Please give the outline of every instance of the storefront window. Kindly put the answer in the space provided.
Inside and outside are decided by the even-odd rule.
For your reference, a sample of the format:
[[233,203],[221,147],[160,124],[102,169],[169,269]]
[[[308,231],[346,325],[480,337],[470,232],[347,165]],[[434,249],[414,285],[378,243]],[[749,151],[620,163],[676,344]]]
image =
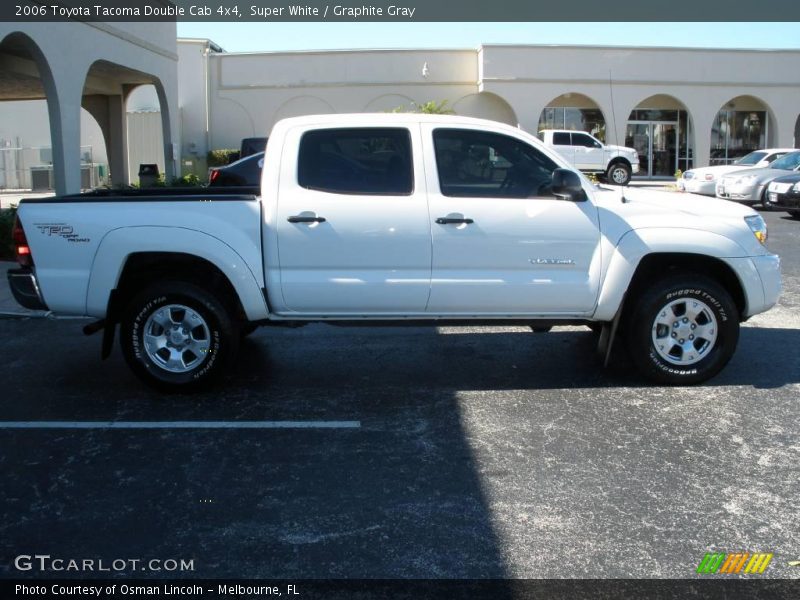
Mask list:
[[538,130],[549,129],[564,129],[587,132],[605,143],[605,122],[602,112],[598,109],[573,108],[569,107],[545,107],[540,116]]
[[766,111],[745,111],[721,110],[717,115],[713,124],[711,134],[711,165],[725,165],[753,151],[766,146],[767,124],[767,118]]

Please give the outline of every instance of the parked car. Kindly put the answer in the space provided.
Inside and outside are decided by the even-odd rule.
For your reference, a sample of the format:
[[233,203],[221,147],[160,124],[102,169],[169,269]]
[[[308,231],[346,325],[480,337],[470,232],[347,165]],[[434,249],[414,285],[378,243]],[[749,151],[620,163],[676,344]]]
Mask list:
[[209,186],[255,186],[259,185],[262,170],[264,162],[264,152],[262,151],[236,161],[223,167],[218,167],[210,169],[209,174]]
[[590,134],[582,131],[560,130],[540,130],[538,138],[551,147],[577,168],[586,173],[592,173],[605,177],[608,182],[618,185],[627,185],[631,179],[631,175],[639,172],[639,156],[636,149],[612,145],[605,145]]
[[751,206],[765,201],[768,184],[776,178],[787,175],[787,171],[800,171],[800,151],[795,151],[785,155],[772,163],[769,167],[757,169],[748,169],[731,172],[723,176],[718,182],[716,188],[716,197],[718,198],[730,200]]
[[241,142],[239,158],[244,158],[263,151],[265,150],[268,139],[267,137],[252,137],[250,138],[243,138]]
[[273,126],[261,188],[183,188],[130,191],[106,190],[80,195],[21,200],[13,233],[20,268],[7,271],[11,290],[21,305],[58,314],[96,317],[83,332],[103,331],[102,356],[108,357],[118,325],[123,356],[135,374],[148,384],[171,391],[204,387],[234,363],[241,338],[254,326],[298,326],[313,322],[344,325],[528,324],[534,330],[579,323],[600,330],[598,349],[607,361],[617,330],[639,372],[657,382],[673,385],[696,384],[716,375],[734,355],[741,322],[774,306],[780,291],[780,259],[766,248],[767,227],[763,218],[751,208],[717,200],[702,202],[656,190],[621,190],[594,185],[557,153],[523,130],[496,122],[459,116],[376,113],[285,118]]
[[765,201],[765,207],[774,210],[786,210],[794,219],[800,219],[800,173],[777,178],[770,182],[767,191],[767,197]]
[[793,151],[791,148],[774,148],[754,151],[738,159],[729,165],[722,165],[696,168],[685,171],[678,183],[679,189],[691,193],[714,196],[716,192],[717,181],[725,174],[748,168],[762,168],[767,167],[776,160]]

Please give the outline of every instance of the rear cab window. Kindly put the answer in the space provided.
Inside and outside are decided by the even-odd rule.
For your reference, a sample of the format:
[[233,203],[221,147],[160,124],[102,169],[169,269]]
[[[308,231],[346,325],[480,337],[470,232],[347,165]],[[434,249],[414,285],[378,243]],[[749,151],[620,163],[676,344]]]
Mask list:
[[338,128],[314,130],[304,133],[300,141],[297,176],[299,185],[307,189],[337,194],[364,195],[409,195],[413,193],[414,179],[410,131],[405,128]]

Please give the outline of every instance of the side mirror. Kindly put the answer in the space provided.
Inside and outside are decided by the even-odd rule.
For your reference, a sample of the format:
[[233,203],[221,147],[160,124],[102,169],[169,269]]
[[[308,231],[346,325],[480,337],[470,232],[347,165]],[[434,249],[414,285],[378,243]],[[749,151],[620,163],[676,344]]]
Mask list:
[[551,187],[552,193],[559,198],[575,202],[586,201],[586,196],[580,178],[577,173],[568,169],[558,168],[553,171]]

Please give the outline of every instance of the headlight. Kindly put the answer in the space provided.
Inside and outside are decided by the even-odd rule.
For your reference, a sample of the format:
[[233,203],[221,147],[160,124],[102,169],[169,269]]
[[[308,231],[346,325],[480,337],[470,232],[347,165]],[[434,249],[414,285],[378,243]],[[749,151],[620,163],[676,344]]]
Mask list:
[[796,192],[800,192],[800,181],[798,181],[798,182],[794,184],[793,189]]
[[739,178],[738,177],[737,183],[749,184],[750,183],[754,182],[757,178],[759,176],[753,175],[747,175]]
[[760,243],[764,245],[766,244],[768,236],[768,232],[766,223],[761,215],[753,215],[744,218],[748,226]]

